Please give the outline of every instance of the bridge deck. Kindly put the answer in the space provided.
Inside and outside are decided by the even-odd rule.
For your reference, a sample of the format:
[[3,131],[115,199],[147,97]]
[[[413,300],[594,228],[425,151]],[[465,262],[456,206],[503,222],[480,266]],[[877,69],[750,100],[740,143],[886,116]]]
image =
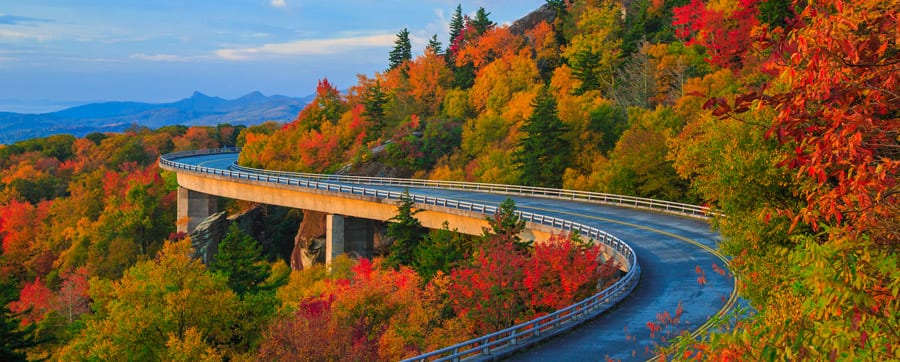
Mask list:
[[[645,360],[651,357],[654,346],[676,336],[685,330],[694,331],[726,305],[736,285],[730,274],[721,275],[714,271],[713,265],[725,269],[723,260],[709,251],[715,245],[718,235],[703,221],[649,211],[566,200],[521,196],[513,196],[467,191],[409,187],[410,193],[498,206],[507,196],[514,200],[519,210],[568,219],[604,230],[626,241],[634,250],[642,269],[641,282],[628,298],[607,313],[558,338],[553,339],[513,356],[512,360],[533,361],[557,360],[562,361],[595,360],[610,358],[620,360]],[[181,163],[227,170],[237,158],[236,153],[193,156],[177,160]],[[652,335],[647,322],[658,322],[658,316],[665,312],[674,317],[679,304],[684,308],[679,323]],[[402,191],[405,187],[366,185],[367,188]],[[705,280],[702,286],[699,280],[698,266]]]

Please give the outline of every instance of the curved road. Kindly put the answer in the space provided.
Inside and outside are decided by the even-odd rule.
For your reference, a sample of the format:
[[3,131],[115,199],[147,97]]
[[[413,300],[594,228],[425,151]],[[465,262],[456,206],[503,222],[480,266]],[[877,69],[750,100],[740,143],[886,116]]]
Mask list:
[[[533,197],[499,195],[467,191],[409,187],[409,193],[496,205],[509,196],[515,201],[519,210],[568,219],[604,230],[627,242],[634,250],[642,270],[641,280],[630,296],[613,309],[570,332],[512,356],[511,360],[532,361],[556,360],[560,361],[643,360],[653,357],[653,348],[687,330],[694,331],[723,308],[734,292],[735,282],[720,256],[711,252],[715,247],[718,236],[705,221],[642,210],[600,205],[574,201]],[[226,170],[237,160],[237,153],[225,153],[178,158],[177,162],[193,165]],[[364,185],[368,188],[402,192],[403,187]],[[662,330],[652,331],[649,323],[660,325]]]

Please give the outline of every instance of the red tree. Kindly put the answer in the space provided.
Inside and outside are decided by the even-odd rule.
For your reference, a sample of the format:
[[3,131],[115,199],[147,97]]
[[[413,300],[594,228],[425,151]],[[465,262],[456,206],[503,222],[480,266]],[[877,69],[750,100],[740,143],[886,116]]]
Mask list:
[[591,295],[596,291],[596,284],[602,273],[601,246],[595,245],[583,248],[574,243],[570,237],[555,235],[549,240],[535,245],[532,256],[524,270],[524,285],[530,300],[531,309],[536,313],[549,312],[565,307]]
[[19,300],[9,304],[10,310],[15,313],[23,313],[21,320],[22,326],[40,321],[46,313],[52,310],[53,296],[53,292],[48,288],[44,284],[38,277],[34,282],[26,282],[20,293]]
[[753,28],[760,24],[757,18],[759,11],[758,6],[759,0],[740,0],[738,8],[729,13],[711,8],[700,0],[692,0],[689,4],[673,9],[673,24],[676,28],[676,35],[680,38],[687,41],[688,45],[699,44],[705,48],[709,56],[707,61],[711,64],[730,69],[736,70],[744,65],[744,61],[753,42],[751,35]]

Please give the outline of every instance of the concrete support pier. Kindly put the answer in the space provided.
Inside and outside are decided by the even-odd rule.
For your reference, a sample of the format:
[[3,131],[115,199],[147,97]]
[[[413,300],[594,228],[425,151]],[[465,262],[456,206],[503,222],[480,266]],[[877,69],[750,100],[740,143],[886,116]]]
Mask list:
[[[208,217],[218,211],[217,198],[215,196],[191,190],[180,186],[177,191],[177,231],[182,232],[189,233],[196,229],[197,226]],[[183,221],[187,219],[186,223]]]
[[343,253],[348,253],[354,256],[365,257],[371,258],[374,254],[375,232],[375,226],[373,221],[361,218],[347,217],[342,215],[330,214],[326,216],[326,264],[330,264],[334,258]]

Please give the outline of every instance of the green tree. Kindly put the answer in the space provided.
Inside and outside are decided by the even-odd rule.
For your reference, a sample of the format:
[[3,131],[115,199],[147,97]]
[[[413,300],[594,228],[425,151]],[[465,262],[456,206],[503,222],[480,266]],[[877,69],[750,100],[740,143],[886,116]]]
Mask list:
[[525,252],[531,245],[534,241],[529,241],[523,242],[519,236],[524,229],[525,225],[525,221],[521,219],[517,213],[514,200],[507,197],[499,206],[495,214],[491,217],[487,218],[490,228],[483,228],[482,244],[510,243],[514,245],[518,251]]
[[371,133],[368,138],[375,139],[380,137],[386,123],[385,118],[385,111],[384,109],[389,100],[387,94],[385,94],[378,80],[376,80],[374,85],[368,88],[365,94],[363,103],[364,107],[363,115],[366,116],[371,123]]
[[258,292],[265,281],[271,274],[271,266],[264,259],[260,244],[254,238],[238,228],[237,223],[232,223],[226,235],[218,245],[218,250],[213,261],[209,267],[210,271],[220,273],[227,277],[229,287],[240,296],[250,293]]
[[488,18],[491,12],[487,12],[483,7],[479,7],[479,8],[476,12],[475,16],[471,23],[472,26],[475,30],[478,35],[484,34],[488,30],[496,24]]
[[422,210],[413,210],[414,202],[407,189],[401,195],[398,205],[398,211],[397,215],[390,219],[391,223],[387,227],[387,236],[393,239],[390,249],[390,253],[385,261],[386,265],[393,267],[397,267],[401,265],[412,265],[416,249],[426,234],[427,231],[415,217],[414,215]]
[[430,232],[418,246],[415,252],[415,258],[413,263],[414,269],[425,281],[431,280],[435,275],[439,271],[449,275],[451,270],[467,257],[471,252],[471,246],[466,237],[456,230],[450,230],[448,222],[445,221],[442,228]]
[[24,350],[37,344],[33,334],[35,327],[34,323],[24,328],[21,325],[20,314],[12,313],[8,307],[9,303],[15,301],[18,295],[18,291],[14,282],[7,280],[0,283],[0,360],[5,361],[26,361],[26,355]]
[[[98,132],[93,132],[86,135],[85,138],[89,140],[94,143],[94,144],[99,146],[104,139],[109,138],[106,134]],[[185,129],[186,131],[186,126]]]
[[392,70],[400,66],[406,62],[412,59],[411,49],[411,45],[407,28],[404,28],[398,33],[395,41],[395,45],[389,56],[389,70]]
[[[451,46],[453,45],[461,33],[465,26],[464,18],[463,18],[461,5],[458,4],[451,18],[449,25],[450,30],[449,35],[449,42]],[[448,62],[452,64],[454,62]]]
[[442,43],[437,39],[437,35],[433,34],[425,48],[426,52],[431,52],[439,56],[442,52]]
[[628,127],[628,115],[625,109],[614,104],[608,103],[600,104],[588,113],[589,121],[587,131],[600,136],[595,147],[606,155],[613,149],[624,132]]
[[548,89],[544,86],[532,103],[534,111],[521,129],[526,134],[518,143],[518,148],[513,154],[514,162],[521,173],[521,182],[528,186],[551,187],[562,187],[562,177],[568,164],[570,143],[562,137],[568,131],[568,127],[557,118],[557,103]]

